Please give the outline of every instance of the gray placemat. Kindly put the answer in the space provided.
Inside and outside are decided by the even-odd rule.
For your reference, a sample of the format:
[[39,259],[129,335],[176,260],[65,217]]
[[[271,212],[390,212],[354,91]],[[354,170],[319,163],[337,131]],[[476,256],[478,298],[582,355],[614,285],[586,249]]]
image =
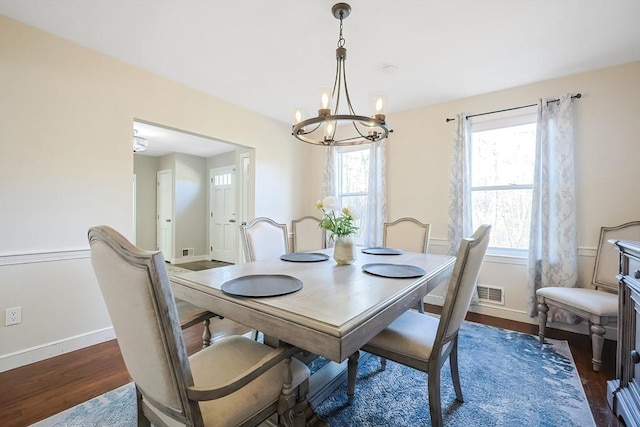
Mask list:
[[289,253],[283,254],[280,258],[281,260],[295,262],[316,262],[325,261],[329,259],[329,255],[321,253]]
[[420,277],[426,274],[425,270],[417,266],[401,264],[377,263],[367,264],[362,267],[362,270],[368,273],[379,276],[393,278],[411,278]]
[[369,247],[371,248],[366,248],[362,249],[362,252],[365,253],[375,255],[399,255],[403,254],[403,251],[399,249],[392,248],[378,247]]
[[282,295],[291,293],[300,290],[303,286],[302,281],[291,276],[274,274],[270,275],[264,274],[258,275],[249,275],[236,278],[228,281],[222,284],[221,289],[224,293],[236,296],[255,297],[265,297]]

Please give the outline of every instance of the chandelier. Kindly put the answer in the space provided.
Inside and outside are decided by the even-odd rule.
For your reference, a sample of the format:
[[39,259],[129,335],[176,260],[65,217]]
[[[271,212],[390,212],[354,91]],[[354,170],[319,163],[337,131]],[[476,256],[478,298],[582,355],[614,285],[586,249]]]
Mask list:
[[133,132],[133,152],[141,152],[147,150],[148,146],[148,141],[144,138],[136,135],[138,131],[134,129]]
[[[380,141],[386,138],[392,130],[388,129],[385,119],[384,109],[384,97],[378,94],[373,97],[373,115],[369,117],[356,114],[352,106],[346,79],[345,66],[346,55],[345,40],[343,36],[343,20],[348,17],[351,11],[350,5],[346,3],[337,3],[331,9],[332,15],[340,21],[340,29],[336,52],[336,71],[333,89],[323,88],[320,95],[320,106],[317,116],[304,120],[301,110],[296,111],[291,135],[304,142],[317,145],[332,146],[355,145]],[[343,98],[346,102],[346,111],[340,111],[340,104]]]

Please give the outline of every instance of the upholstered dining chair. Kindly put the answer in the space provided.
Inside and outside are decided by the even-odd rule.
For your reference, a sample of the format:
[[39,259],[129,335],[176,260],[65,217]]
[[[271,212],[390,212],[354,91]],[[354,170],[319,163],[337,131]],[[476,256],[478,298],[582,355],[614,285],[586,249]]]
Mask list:
[[383,224],[383,246],[401,249],[410,252],[418,252],[427,253],[428,249],[430,233],[430,224],[426,224],[412,217],[403,217],[391,222],[387,222]]
[[[383,223],[383,246],[392,248],[401,249],[408,252],[418,252],[427,253],[428,249],[431,226],[416,219],[411,217],[403,217],[391,222]],[[420,313],[424,313],[424,301],[420,300],[417,304],[417,309]]]
[[307,252],[315,250],[325,249],[327,247],[326,242],[326,234],[324,229],[320,227],[321,219],[311,216],[304,216],[298,219],[292,220],[293,248],[293,252]]
[[178,321],[178,316],[162,252],[147,252],[134,246],[116,231],[106,226],[92,227],[88,233],[91,249],[91,262],[110,315],[125,364],[136,387],[138,426],[164,426],[180,424],[190,426],[254,426],[271,417],[293,420],[296,426],[304,426],[309,372],[306,366],[291,356],[299,350],[289,346],[272,348],[242,336],[230,336],[217,340],[208,347],[188,357]]
[[247,262],[279,257],[283,254],[289,252],[288,247],[288,236],[286,224],[280,224],[269,218],[259,216],[245,225],[240,225],[243,246],[245,257]]
[[544,341],[545,331],[550,308],[565,310],[583,319],[587,320],[592,342],[592,367],[593,371],[599,371],[602,364],[601,358],[606,330],[606,325],[617,320],[618,314],[618,298],[617,293],[619,285],[616,276],[619,270],[619,258],[617,248],[612,244],[608,243],[609,240],[629,240],[640,241],[640,221],[633,221],[618,226],[601,228],[599,241],[597,249],[594,270],[591,283],[594,288],[544,287],[536,291],[538,306],[539,336],[540,342]]
[[[441,369],[448,357],[452,379],[457,401],[463,402],[457,359],[458,332],[468,310],[489,241],[491,225],[481,225],[472,236],[461,241],[442,310],[440,318],[431,315],[409,310],[402,314],[385,329],[369,341],[362,350],[428,373],[428,396],[432,426],[442,427],[441,396],[440,385]],[[348,393],[349,405],[353,400],[359,353],[358,351],[348,359]]]

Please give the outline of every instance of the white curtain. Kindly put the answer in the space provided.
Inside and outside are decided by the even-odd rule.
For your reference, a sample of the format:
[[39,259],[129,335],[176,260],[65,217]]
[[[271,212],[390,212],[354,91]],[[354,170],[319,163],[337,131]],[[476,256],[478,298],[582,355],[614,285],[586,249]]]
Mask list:
[[471,236],[473,232],[471,214],[471,175],[470,171],[471,151],[471,124],[466,118],[466,113],[461,113],[456,116],[454,133],[452,162],[449,189],[449,199],[448,242],[448,254],[456,256],[461,241],[465,237]]
[[[386,140],[370,144],[368,199],[369,204],[367,215],[367,234],[364,238],[365,246],[382,246],[383,223],[386,221],[387,203],[386,176]],[[334,147],[327,147],[325,151],[325,159],[323,181],[323,197],[330,196],[337,197],[338,191],[337,187],[338,177],[338,148]]]
[[331,196],[332,197],[337,197],[337,192],[338,156],[336,147],[325,147],[325,161],[323,169],[322,198]]
[[368,223],[366,228],[369,232],[364,236],[365,242],[365,246],[372,247],[380,247],[383,243],[383,225],[386,221],[387,205],[386,176],[386,139],[372,144],[371,145],[369,163],[368,208],[368,213],[367,217]]
[[[456,256],[462,239],[473,234],[471,212],[471,124],[466,117],[466,113],[460,113],[456,115],[453,143],[453,149],[449,190],[449,199],[448,242],[448,254]],[[476,289],[472,298],[471,304],[477,304],[479,301]]]
[[[537,316],[536,289],[548,286],[575,287],[578,281],[578,269],[574,159],[573,114],[573,103],[570,93],[556,101],[540,100],[538,110],[537,136],[529,250],[528,273],[528,307],[531,317]],[[549,321],[578,322],[578,318],[564,311],[550,310],[548,314]]]

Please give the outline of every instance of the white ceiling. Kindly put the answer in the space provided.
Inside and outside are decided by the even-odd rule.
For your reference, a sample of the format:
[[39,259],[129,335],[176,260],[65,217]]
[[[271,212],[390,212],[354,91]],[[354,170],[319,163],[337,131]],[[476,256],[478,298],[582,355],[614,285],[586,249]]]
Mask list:
[[[357,114],[369,115],[371,94],[382,91],[386,96],[390,113],[633,61],[640,60],[640,0],[351,0],[352,13],[344,22],[344,35],[348,51],[347,72],[350,94]],[[289,124],[295,108],[301,107],[309,114],[315,114],[319,87],[333,85],[339,23],[330,13],[334,0],[120,0],[71,1],[67,0],[0,0],[0,13],[281,121]]]
[[148,149],[136,154],[156,157],[163,156],[172,153],[183,153],[206,158],[235,150],[236,146],[210,139],[205,137],[167,128],[136,121],[133,125],[133,129],[137,131],[137,136],[146,138],[148,142]]

